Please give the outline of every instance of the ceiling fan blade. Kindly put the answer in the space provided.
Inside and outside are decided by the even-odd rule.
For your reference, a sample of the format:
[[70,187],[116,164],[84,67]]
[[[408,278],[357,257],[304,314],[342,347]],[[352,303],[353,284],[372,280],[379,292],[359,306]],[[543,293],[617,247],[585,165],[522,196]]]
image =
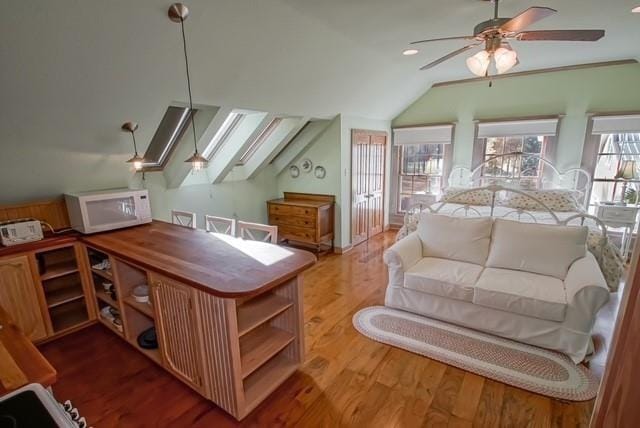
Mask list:
[[472,40],[476,37],[472,36],[456,36],[452,37],[448,37],[431,39],[420,40],[418,41],[414,41],[410,43],[411,45],[424,43],[437,41],[454,40]]
[[516,37],[517,40],[526,41],[596,41],[602,38],[605,34],[605,30],[543,30],[539,31],[527,31],[519,33]]
[[475,44],[468,45],[464,47],[454,51],[434,61],[421,67],[420,70],[425,70],[433,67],[454,57],[462,53],[479,45],[481,43],[473,43]]
[[531,7],[500,26],[500,29],[507,32],[518,32],[538,21],[557,12],[555,9],[544,7]]

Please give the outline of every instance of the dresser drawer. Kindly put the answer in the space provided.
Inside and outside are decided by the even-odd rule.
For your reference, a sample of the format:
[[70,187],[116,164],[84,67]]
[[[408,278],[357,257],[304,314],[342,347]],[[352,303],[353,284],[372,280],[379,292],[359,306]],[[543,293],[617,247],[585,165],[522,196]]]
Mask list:
[[269,214],[291,215],[294,216],[303,216],[308,217],[311,219],[315,219],[317,215],[317,210],[313,208],[309,208],[297,206],[296,206],[269,204]]
[[278,231],[279,239],[287,239],[295,241],[305,242],[312,243],[316,243],[316,233],[314,228],[305,228],[287,225],[283,225],[278,227]]
[[271,214],[269,217],[269,223],[274,225],[283,226],[288,225],[306,228],[312,228],[315,230],[316,221],[308,216],[306,217],[294,216],[279,214]]
[[598,216],[601,220],[606,221],[618,222],[627,223],[634,223],[636,219],[637,212],[637,208],[633,207],[603,206],[598,207]]

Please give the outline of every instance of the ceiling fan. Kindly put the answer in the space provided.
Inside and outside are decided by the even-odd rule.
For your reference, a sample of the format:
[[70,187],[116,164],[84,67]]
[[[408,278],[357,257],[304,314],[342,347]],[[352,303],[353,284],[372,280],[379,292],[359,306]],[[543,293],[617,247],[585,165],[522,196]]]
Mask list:
[[[494,17],[475,26],[473,35],[448,37],[415,41],[409,44],[414,45],[430,42],[448,40],[474,40],[472,43],[454,51],[420,68],[422,70],[426,70],[442,63],[458,55],[484,44],[484,49],[467,59],[466,64],[470,71],[476,75],[483,77],[488,75],[489,66],[493,57],[497,73],[501,74],[509,70],[518,64],[517,54],[510,45],[508,40],[526,41],[596,41],[604,36],[605,30],[549,30],[527,31],[525,29],[536,22],[557,12],[556,10],[546,7],[531,7],[512,18],[498,18],[499,0],[482,0],[494,2]],[[418,53],[418,49],[412,48],[404,51],[403,55],[413,55]]]

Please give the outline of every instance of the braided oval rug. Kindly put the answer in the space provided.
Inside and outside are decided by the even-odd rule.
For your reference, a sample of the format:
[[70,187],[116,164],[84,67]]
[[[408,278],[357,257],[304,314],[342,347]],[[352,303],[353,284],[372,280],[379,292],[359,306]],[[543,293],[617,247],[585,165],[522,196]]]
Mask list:
[[600,381],[585,367],[574,363],[566,356],[559,353],[501,338],[455,325],[402,311],[380,306],[362,309],[353,316],[353,325],[362,334],[373,340],[419,354],[482,376],[536,393],[558,399],[572,401],[585,401],[595,398]]

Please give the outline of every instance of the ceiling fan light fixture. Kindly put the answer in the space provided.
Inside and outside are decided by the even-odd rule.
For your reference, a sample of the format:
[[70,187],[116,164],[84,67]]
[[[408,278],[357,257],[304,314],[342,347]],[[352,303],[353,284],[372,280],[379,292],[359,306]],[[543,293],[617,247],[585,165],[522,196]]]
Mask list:
[[640,13],[640,6],[637,6],[635,7],[630,11],[633,13]]
[[470,57],[466,60],[466,64],[468,68],[471,72],[477,76],[482,77],[486,76],[487,71],[490,64],[491,57],[490,53],[485,50],[483,50]]
[[517,57],[517,53],[513,50],[508,49],[503,47],[499,47],[494,53],[494,58],[496,69],[498,74],[502,74],[508,71],[516,65],[518,60]]
[[414,48],[408,48],[410,49],[406,49],[401,53],[405,56],[411,56],[415,55],[419,53],[419,50]]

